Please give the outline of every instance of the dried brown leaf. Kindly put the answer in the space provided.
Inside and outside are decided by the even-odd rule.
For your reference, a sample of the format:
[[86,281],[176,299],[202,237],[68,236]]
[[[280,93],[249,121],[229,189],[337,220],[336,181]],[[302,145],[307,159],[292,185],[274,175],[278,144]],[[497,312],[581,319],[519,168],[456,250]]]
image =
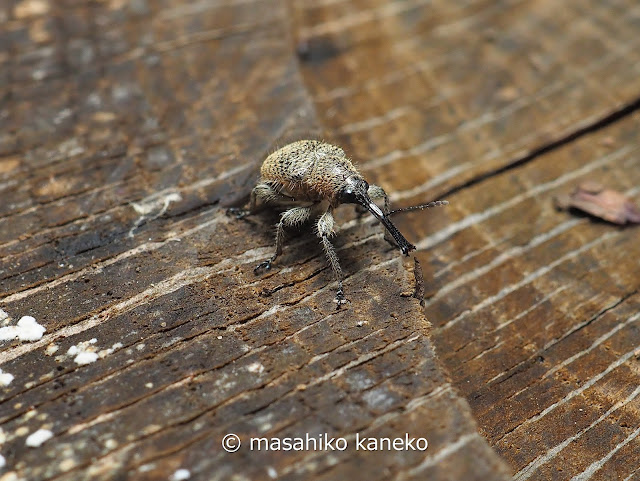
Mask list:
[[574,208],[611,223],[623,225],[627,223],[640,223],[640,209],[620,192],[607,188],[596,182],[590,181],[586,181],[581,184],[569,195],[562,195],[555,198],[556,207],[563,210]]

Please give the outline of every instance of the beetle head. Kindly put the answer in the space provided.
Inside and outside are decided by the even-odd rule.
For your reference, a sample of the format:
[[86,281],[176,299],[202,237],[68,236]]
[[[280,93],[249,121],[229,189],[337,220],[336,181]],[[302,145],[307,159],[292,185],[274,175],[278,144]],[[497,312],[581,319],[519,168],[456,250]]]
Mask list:
[[352,177],[348,177],[338,196],[339,203],[359,204],[365,206],[362,200],[368,199],[368,191],[369,185],[365,180]]

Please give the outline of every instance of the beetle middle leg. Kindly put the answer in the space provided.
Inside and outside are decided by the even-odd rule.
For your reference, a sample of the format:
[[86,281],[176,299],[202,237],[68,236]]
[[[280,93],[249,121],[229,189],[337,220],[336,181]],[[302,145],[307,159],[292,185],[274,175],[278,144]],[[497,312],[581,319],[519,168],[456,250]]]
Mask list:
[[302,224],[308,220],[313,208],[305,206],[306,207],[294,207],[282,213],[276,228],[276,250],[272,257],[255,267],[254,272],[256,272],[263,268],[269,270],[273,261],[282,253],[282,247],[284,240],[284,228]]
[[338,257],[333,246],[328,238],[334,233],[334,218],[329,210],[320,216],[317,223],[317,232],[322,241],[322,245],[329,262],[331,266],[338,283],[338,290],[334,300],[337,304],[337,308],[346,303],[347,301],[344,295],[342,283],[343,276]]

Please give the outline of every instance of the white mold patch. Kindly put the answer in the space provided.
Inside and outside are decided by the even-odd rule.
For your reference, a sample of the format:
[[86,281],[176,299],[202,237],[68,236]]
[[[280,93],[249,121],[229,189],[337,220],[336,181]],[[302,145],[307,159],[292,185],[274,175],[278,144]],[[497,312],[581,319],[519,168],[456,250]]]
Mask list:
[[170,477],[170,481],[183,481],[188,479],[192,476],[189,470],[183,468],[175,471]]
[[6,373],[1,370],[3,369],[0,369],[0,386],[7,386],[13,381],[14,377],[12,374]]
[[41,339],[46,329],[35,320],[32,316],[23,316],[18,322],[16,326],[7,326],[0,328],[0,341],[4,341],[18,339],[22,341],[36,341]]
[[250,372],[254,373],[258,373],[258,374],[263,372],[265,368],[262,364],[258,362],[255,362],[247,366],[247,370]]
[[[92,340],[79,342],[78,344],[70,347],[66,354],[69,357],[73,357],[74,362],[79,365],[84,365],[92,363],[107,356],[122,347],[122,343],[116,343],[110,348],[102,349],[100,350],[96,347],[97,341],[96,337],[91,339]],[[64,356],[58,356],[56,359],[61,362],[64,358]]]
[[27,447],[39,447],[45,442],[53,437],[53,433],[47,429],[39,429],[27,437],[26,442]]

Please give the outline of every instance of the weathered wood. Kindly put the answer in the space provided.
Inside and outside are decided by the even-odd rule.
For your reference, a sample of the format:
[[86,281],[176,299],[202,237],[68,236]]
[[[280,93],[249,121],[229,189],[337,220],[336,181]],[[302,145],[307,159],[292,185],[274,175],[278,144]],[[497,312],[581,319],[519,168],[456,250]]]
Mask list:
[[[16,377],[0,391],[0,452],[7,462],[0,475],[37,479],[167,479],[179,468],[189,469],[192,479],[455,479],[507,479],[506,461],[518,479],[635,479],[640,475],[638,232],[553,210],[552,197],[589,177],[638,198],[638,114],[631,114],[640,97],[637,6],[630,0],[616,2],[426,1],[157,2],[17,0],[0,4],[0,262],[1,307],[15,319],[31,314],[48,329],[41,342],[0,344],[0,368]],[[396,216],[400,229],[420,248],[417,256],[424,273],[425,307],[413,298],[412,259],[403,259],[385,243],[379,227],[344,210],[339,220],[346,226],[335,240],[346,274],[347,310],[334,311],[332,277],[314,235],[292,236],[272,273],[256,278],[252,267],[271,253],[273,214],[237,221],[225,216],[223,207],[247,196],[264,155],[306,131],[342,145],[369,179],[387,187],[397,205],[430,200],[449,192],[447,209]],[[249,452],[249,436],[303,436],[307,433],[348,438],[346,452]],[[406,433],[429,439],[427,452],[355,452],[355,434],[392,437]],[[100,359],[78,366],[68,349],[94,338]],[[25,447],[26,436],[43,426],[55,435],[39,448]],[[239,434],[245,445],[236,453],[224,453],[220,442],[230,432]],[[592,134],[604,118],[615,123]]]
[[[434,199],[449,191],[447,217],[408,215],[399,223],[420,246],[419,257],[427,279],[426,312],[434,327],[432,338],[457,387],[468,398],[485,437],[511,465],[517,479],[636,479],[640,474],[640,404],[637,371],[640,340],[638,312],[639,275],[637,229],[621,229],[586,218],[555,212],[550,201],[556,193],[571,191],[582,179],[591,178],[637,198],[640,170],[637,115],[629,116],[640,100],[637,40],[637,12],[635,2],[564,2],[561,8],[555,2],[417,2],[328,3],[313,7],[296,2],[297,36],[306,45],[303,73],[330,138],[348,147],[361,162],[362,170],[383,186],[394,185],[393,200],[406,204]],[[596,134],[575,138],[619,117],[618,122]],[[563,141],[570,143],[555,153],[547,150]]]
[[[367,478],[507,479],[506,467],[478,433],[466,402],[456,394],[436,358],[428,336],[429,324],[412,296],[411,259],[404,260],[384,242],[379,228],[368,221],[353,221],[336,242],[344,266],[350,307],[337,312],[333,304],[334,284],[314,236],[291,239],[277,271],[256,279],[252,267],[271,253],[273,215],[242,222],[228,218],[218,204],[235,202],[248,192],[260,161],[282,140],[319,127],[312,103],[299,74],[284,4],[236,2],[53,2],[26,0],[3,6],[3,136],[0,140],[3,199],[0,214],[2,308],[11,315],[10,323],[29,313],[48,329],[41,341],[2,343],[1,369],[15,376],[0,399],[2,479],[167,479],[180,468],[189,469],[192,479],[324,479]],[[246,447],[250,436],[302,436],[345,437],[350,444],[346,452],[251,452]],[[405,434],[429,440],[428,451],[357,452],[355,435],[395,437]],[[246,445],[237,453],[224,453],[220,442],[226,433],[238,433]],[[26,447],[26,438],[38,429],[49,429],[54,436],[39,447]],[[97,361],[81,366],[73,353],[77,347],[98,353]]]
[[[524,183],[522,192],[514,196],[506,194],[514,174],[500,175],[461,194],[469,200],[481,197],[483,188],[493,190],[493,212],[471,228],[483,245],[470,246],[469,259],[437,275],[440,290],[426,303],[430,319],[446,314],[434,329],[434,338],[440,354],[463,393],[468,397],[487,439],[518,469],[518,479],[551,479],[561,466],[562,476],[577,475],[594,463],[603,465],[597,479],[624,479],[639,468],[637,430],[640,424],[637,367],[640,339],[639,295],[640,281],[637,258],[638,230],[620,228],[582,216],[572,216],[552,210],[551,198],[580,179],[595,178],[637,195],[640,178],[637,131],[638,115],[546,156],[518,170],[517,179]],[[515,214],[528,221],[497,227],[500,223],[509,223]],[[620,442],[632,443],[619,453]],[[557,455],[572,461],[560,464]],[[602,146],[605,140],[614,142],[608,147]],[[469,294],[461,299],[459,290]],[[465,236],[465,228],[455,235]]]

